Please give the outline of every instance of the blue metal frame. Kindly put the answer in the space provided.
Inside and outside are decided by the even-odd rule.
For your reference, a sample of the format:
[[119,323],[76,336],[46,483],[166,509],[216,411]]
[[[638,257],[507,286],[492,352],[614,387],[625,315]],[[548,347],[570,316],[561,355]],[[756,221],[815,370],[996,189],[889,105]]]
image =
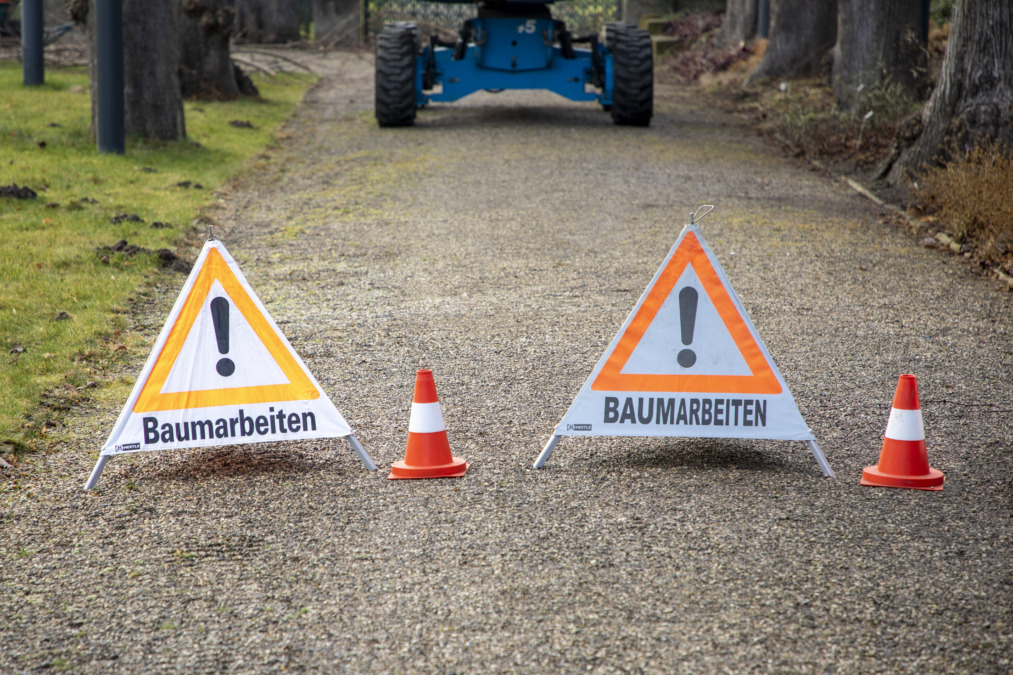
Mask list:
[[[468,46],[462,59],[453,60],[453,49],[428,45],[416,59],[416,102],[421,108],[431,101],[444,102],[456,101],[479,90],[545,89],[573,101],[596,101],[604,106],[612,106],[613,84],[613,56],[604,45],[597,45],[599,58],[604,70],[604,88],[587,90],[593,83],[593,63],[591,49],[573,48],[574,59],[563,58],[562,48],[553,44],[558,36],[554,35],[556,21],[543,18],[510,17],[474,19],[471,24],[475,38]],[[428,68],[434,87],[439,86],[440,91],[423,91],[424,79]]]

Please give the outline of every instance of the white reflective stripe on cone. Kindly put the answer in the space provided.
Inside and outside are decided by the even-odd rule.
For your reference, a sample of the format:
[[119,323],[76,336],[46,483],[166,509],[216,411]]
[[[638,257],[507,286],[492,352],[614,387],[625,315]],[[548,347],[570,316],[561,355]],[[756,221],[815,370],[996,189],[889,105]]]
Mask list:
[[409,432],[416,433],[431,433],[445,431],[446,429],[439,402],[429,403],[418,403],[412,402],[411,409],[409,427]]
[[925,440],[921,409],[911,410],[892,408],[885,435],[889,439],[904,441],[916,441]]

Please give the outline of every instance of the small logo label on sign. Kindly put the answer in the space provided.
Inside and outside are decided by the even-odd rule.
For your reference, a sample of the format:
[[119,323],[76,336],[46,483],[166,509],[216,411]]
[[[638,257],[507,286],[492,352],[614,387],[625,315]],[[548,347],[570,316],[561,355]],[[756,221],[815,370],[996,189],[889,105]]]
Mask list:
[[567,431],[592,431],[592,425],[590,424],[567,424]]

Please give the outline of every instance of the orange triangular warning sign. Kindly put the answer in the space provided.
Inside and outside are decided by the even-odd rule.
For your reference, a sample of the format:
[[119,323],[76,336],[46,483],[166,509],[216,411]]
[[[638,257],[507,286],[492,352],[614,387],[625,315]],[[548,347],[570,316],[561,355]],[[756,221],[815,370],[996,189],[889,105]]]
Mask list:
[[[759,345],[750,328],[694,232],[685,233],[673,254],[657,275],[614,345],[605,357],[605,361],[591,385],[593,390],[660,392],[693,392],[755,394],[779,394],[782,389],[768,357]],[[653,328],[672,337],[681,335],[681,340],[669,340],[669,344],[679,345],[677,352],[655,354],[649,359],[641,359],[641,368],[630,368],[630,359],[657,322],[665,318],[673,319],[679,330],[673,332],[670,325]],[[731,345],[738,353],[715,352],[715,357],[706,362],[698,357],[699,345],[693,350],[694,342],[715,349],[714,334],[720,331],[731,338]],[[701,307],[706,302],[713,308],[717,321],[701,318]],[[745,364],[746,370],[738,374],[730,374],[727,360]],[[673,296],[673,290],[682,281],[680,294]],[[672,317],[658,316],[665,308]],[[666,368],[663,362],[666,358],[672,367]],[[706,329],[711,335],[701,335]]]
[[376,468],[348,425],[272,319],[221,242],[212,239],[205,244],[106,443],[88,485],[93,486],[107,457],[122,453],[196,447],[346,436],[369,469]]
[[552,438],[535,463],[536,469],[544,463],[561,435],[741,438],[807,441],[823,472],[833,475],[783,379],[721,267],[694,224],[685,227],[666,258],[556,428]]

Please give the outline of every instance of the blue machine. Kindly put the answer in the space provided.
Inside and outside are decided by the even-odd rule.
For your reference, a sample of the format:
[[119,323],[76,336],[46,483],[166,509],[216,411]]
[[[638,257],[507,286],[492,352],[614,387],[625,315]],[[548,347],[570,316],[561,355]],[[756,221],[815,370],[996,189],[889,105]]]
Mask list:
[[434,36],[420,49],[417,27],[409,22],[388,23],[379,35],[376,52],[376,85],[375,116],[381,128],[413,125],[417,111],[432,101],[452,102],[480,90],[495,91],[525,89],[546,89],[573,101],[595,101],[610,113],[615,124],[647,127],[653,112],[653,51],[649,33],[622,23],[606,24],[604,44],[597,34],[580,37],[571,35],[562,21],[553,19],[545,2],[519,2],[512,0],[494,0],[478,3],[478,17],[464,22],[456,42],[444,42]]

